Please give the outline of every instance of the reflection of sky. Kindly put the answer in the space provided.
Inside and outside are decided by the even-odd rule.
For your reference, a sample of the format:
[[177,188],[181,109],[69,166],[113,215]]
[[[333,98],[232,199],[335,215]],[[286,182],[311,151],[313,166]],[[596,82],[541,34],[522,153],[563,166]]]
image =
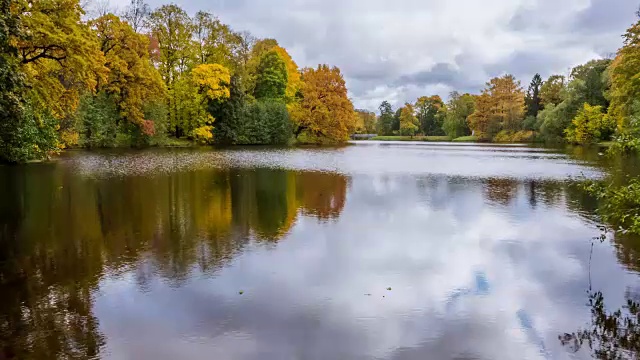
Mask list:
[[[326,223],[304,216],[274,248],[254,244],[213,277],[195,274],[184,286],[176,288],[159,278],[153,278],[143,292],[137,286],[132,273],[104,280],[94,307],[107,340],[107,354],[113,358],[206,359],[517,359],[571,358],[556,338],[559,334],[576,330],[589,320],[589,309],[585,307],[588,282],[589,239],[597,234],[596,228],[563,207],[540,203],[532,209],[523,183],[518,181],[515,196],[507,205],[487,201],[484,181],[461,178],[359,175],[353,176],[346,207],[338,220]],[[616,306],[633,275],[622,273],[610,246],[598,243],[594,248],[594,288],[603,289]]]

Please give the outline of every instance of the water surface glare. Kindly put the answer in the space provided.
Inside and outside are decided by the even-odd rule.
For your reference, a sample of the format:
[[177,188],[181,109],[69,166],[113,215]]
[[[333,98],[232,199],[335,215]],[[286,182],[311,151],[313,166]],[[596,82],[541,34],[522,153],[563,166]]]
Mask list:
[[0,169],[0,358],[32,359],[77,358],[132,359],[589,359],[588,348],[575,352],[562,345],[557,336],[590,325],[590,308],[586,306],[588,286],[603,292],[612,307],[620,307],[638,288],[639,248],[615,240],[591,243],[600,233],[594,216],[596,203],[576,185],[575,178],[603,175],[596,163],[553,150],[519,146],[377,142],[366,141],[339,148],[312,148],[156,149],[137,151],[68,152],[57,162]]

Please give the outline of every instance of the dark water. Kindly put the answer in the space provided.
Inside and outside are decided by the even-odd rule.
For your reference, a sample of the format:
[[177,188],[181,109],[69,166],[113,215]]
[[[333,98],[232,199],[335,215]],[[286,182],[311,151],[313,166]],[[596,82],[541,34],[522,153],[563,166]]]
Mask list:
[[640,246],[634,240],[611,238],[601,243],[590,240],[601,233],[594,216],[595,201],[578,188],[572,178],[602,176],[604,169],[597,154],[566,153],[517,146],[369,143],[334,149],[307,149],[163,150],[68,153],[55,163],[0,168],[0,359],[455,359],[590,359],[589,347],[576,352],[560,343],[557,336],[590,326],[589,288],[601,290],[612,309],[623,306],[627,298],[640,296]]

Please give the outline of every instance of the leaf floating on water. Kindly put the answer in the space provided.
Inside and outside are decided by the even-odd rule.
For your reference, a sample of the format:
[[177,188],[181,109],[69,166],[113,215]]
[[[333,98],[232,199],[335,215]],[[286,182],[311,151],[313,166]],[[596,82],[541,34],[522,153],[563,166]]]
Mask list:
[[390,291],[393,289],[390,287],[388,287],[387,290]]
[[363,295],[367,296],[371,296],[373,294],[367,293]]
[[245,292],[241,290],[242,291],[239,291],[240,296],[241,295]]

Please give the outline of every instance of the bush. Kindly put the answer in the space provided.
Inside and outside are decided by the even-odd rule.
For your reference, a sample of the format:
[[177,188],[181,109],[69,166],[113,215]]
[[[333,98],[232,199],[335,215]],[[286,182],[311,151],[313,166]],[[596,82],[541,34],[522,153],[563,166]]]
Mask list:
[[80,135],[79,145],[90,148],[111,147],[116,146],[116,136],[118,128],[116,123],[119,118],[119,114],[115,104],[111,98],[105,93],[100,93],[95,96],[89,94],[82,97],[80,103],[77,113],[78,121],[78,132]]
[[241,121],[242,125],[239,129],[237,137],[236,144],[249,144],[253,145],[262,144],[286,144],[290,139],[292,135],[292,129],[286,105],[282,102],[273,100],[265,100],[252,103],[246,105],[243,112]]
[[616,125],[609,115],[602,113],[602,106],[592,106],[585,102],[583,107],[574,118],[570,127],[565,130],[566,137],[568,141],[577,144],[589,144],[610,139],[615,130]]

